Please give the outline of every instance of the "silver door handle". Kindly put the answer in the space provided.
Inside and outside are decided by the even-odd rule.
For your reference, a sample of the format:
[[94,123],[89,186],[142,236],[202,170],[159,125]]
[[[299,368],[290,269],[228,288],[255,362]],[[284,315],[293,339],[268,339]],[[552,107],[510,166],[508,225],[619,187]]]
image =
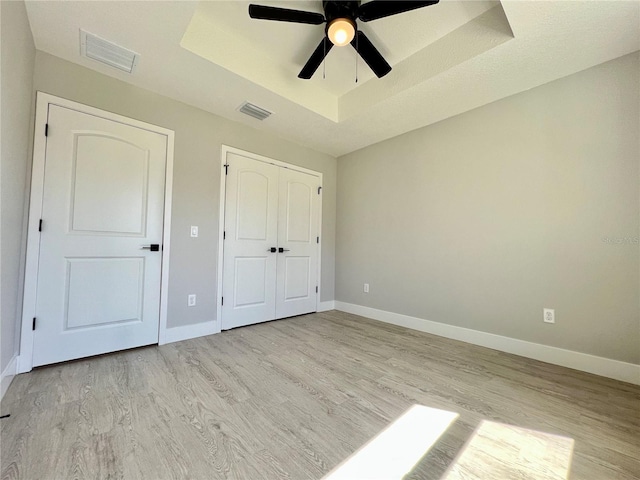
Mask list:
[[141,249],[153,251],[159,251],[160,249],[160,245],[158,244],[151,244],[149,245],[143,245],[142,244]]

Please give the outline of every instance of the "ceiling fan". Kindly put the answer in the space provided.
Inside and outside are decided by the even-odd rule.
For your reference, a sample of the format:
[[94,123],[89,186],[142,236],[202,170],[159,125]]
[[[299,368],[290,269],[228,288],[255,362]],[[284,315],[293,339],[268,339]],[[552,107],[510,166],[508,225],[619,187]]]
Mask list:
[[352,45],[379,79],[391,71],[391,67],[364,33],[357,28],[357,20],[367,22],[412,10],[436,4],[439,0],[386,1],[382,0],[372,0],[364,4],[359,1],[325,1],[323,3],[324,14],[290,9],[250,4],[249,9],[250,18],[257,19],[318,25],[326,22],[325,33],[324,37],[298,75],[301,79],[310,79],[334,45],[341,46]]

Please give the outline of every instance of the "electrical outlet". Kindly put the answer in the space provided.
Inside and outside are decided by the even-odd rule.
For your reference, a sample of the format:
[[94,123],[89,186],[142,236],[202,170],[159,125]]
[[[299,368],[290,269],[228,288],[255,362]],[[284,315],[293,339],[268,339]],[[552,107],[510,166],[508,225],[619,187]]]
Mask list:
[[188,306],[191,307],[196,305],[196,295],[194,294],[189,294],[188,297]]
[[364,293],[369,293],[369,284],[367,283],[365,283],[363,289]]
[[543,311],[543,321],[546,323],[555,323],[555,310],[553,309],[544,308]]
[[190,229],[190,236],[196,238],[194,237],[198,237],[198,226],[191,226]]

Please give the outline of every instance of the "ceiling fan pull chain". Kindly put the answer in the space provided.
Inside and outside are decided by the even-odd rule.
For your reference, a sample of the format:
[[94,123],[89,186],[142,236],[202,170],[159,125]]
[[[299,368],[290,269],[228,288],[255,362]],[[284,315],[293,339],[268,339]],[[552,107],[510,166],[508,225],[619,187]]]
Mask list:
[[326,39],[323,43],[324,52],[323,63],[323,79],[326,79],[326,54],[327,56],[326,47]]
[[358,48],[358,37],[356,33],[356,47],[355,64],[356,62],[355,69],[355,74],[356,72],[355,79],[355,83],[358,83],[358,57],[359,53]]

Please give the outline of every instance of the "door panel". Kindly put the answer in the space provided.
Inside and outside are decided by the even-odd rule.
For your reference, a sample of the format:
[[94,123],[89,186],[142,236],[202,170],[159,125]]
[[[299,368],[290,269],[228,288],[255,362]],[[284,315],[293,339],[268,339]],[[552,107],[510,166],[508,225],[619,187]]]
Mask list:
[[49,132],[45,155],[45,179],[43,195],[43,227],[41,235],[36,309],[37,327],[34,333],[34,366],[62,361],[154,343],[158,342],[160,285],[162,253],[140,249],[145,244],[162,243],[165,171],[167,150],[167,136],[51,104],[48,115]]
[[149,152],[120,138],[85,134],[74,134],[73,166],[71,173],[72,180],[71,231],[78,233],[107,234],[123,234],[144,236],[149,168]]
[[259,240],[266,241],[269,235],[268,221],[273,219],[273,215],[269,216],[269,199],[270,189],[273,185],[269,177],[261,173],[249,170],[242,170],[238,172],[237,185],[237,207],[236,211],[237,227],[237,233],[236,238],[240,240]]
[[278,243],[283,252],[278,254],[276,300],[276,318],[282,318],[316,311],[318,248],[317,238],[319,226],[319,211],[318,178],[311,175],[281,167],[279,181],[279,194]]
[[[65,323],[65,330],[122,322],[141,322],[143,310],[143,296],[144,258],[83,258],[73,259],[67,258],[67,265]],[[104,289],[107,284],[110,288]]]
[[225,238],[224,243],[222,328],[226,329],[274,319],[275,315],[276,263],[277,254],[269,250],[277,245],[278,179],[278,167],[235,154],[229,153],[226,160],[228,165],[225,211]]
[[265,256],[261,257],[235,257],[235,279],[233,301],[233,308],[253,306],[266,306],[267,302],[266,294],[269,289],[267,282],[270,276],[268,270],[269,264],[268,257]]
[[285,265],[284,270],[285,277],[284,282],[284,301],[288,301],[296,299],[307,298],[311,290],[309,274],[311,270],[310,257],[302,257],[286,256],[284,260]]
[[286,213],[283,218],[286,223],[284,241],[288,243],[295,242],[300,242],[307,245],[311,239],[312,186],[298,181],[286,181]]

